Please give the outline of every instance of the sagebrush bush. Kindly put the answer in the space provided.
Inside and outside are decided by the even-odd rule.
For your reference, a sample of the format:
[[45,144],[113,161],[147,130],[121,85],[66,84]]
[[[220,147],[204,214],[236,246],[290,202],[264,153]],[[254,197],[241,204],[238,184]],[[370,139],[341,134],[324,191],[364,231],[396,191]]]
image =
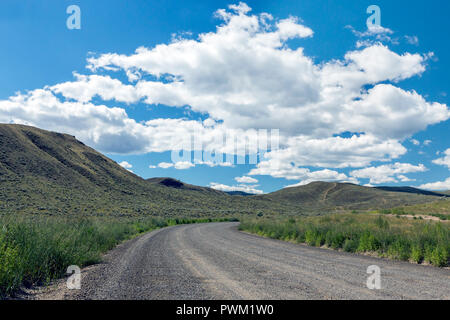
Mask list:
[[305,241],[307,244],[312,246],[316,244],[316,232],[312,230],[307,230],[305,234]]
[[401,260],[407,260],[410,258],[411,254],[410,247],[407,241],[406,241],[402,239],[397,239],[395,242],[390,245],[387,252],[388,256],[394,259]]
[[444,245],[439,245],[432,251],[431,256],[431,263],[436,266],[443,267],[447,265],[448,261],[448,256],[449,256],[447,248],[446,249]]
[[355,252],[357,249],[359,244],[357,240],[353,239],[346,239],[343,245],[343,250],[346,252]]
[[7,244],[4,238],[4,234],[0,234],[0,289],[0,296],[3,291],[6,295],[10,293],[20,284],[20,275],[22,266],[17,248]]
[[417,244],[414,244],[411,248],[411,258],[414,262],[419,263],[421,263],[422,262],[424,257],[423,252],[423,250],[421,246]]
[[374,235],[369,232],[371,231],[367,231],[360,237],[359,244],[359,245],[357,249],[358,252],[367,252],[376,251],[378,248],[377,240],[376,240]]

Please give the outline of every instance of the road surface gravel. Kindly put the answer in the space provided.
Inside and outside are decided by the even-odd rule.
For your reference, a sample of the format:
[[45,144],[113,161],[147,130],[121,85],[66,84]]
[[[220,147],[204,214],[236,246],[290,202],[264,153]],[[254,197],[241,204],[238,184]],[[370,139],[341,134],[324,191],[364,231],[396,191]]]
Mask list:
[[[94,267],[83,273],[81,290],[66,290],[63,299],[258,299],[438,299],[450,299],[450,270],[340,252],[264,238],[238,231],[238,223],[210,223],[175,226],[154,231],[124,243],[108,253],[105,257],[105,262]],[[381,268],[381,290],[371,290],[367,288],[367,267],[375,264]]]

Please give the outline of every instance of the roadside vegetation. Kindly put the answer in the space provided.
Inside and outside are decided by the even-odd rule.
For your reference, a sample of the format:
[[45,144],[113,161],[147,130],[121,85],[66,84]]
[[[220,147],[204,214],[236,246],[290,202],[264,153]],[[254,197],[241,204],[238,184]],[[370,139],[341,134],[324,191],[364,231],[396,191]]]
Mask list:
[[96,263],[101,260],[101,255],[123,241],[145,232],[155,229],[173,225],[195,223],[229,221],[233,219],[190,219],[178,218],[168,219],[149,217],[138,218],[88,217],[77,218],[73,217],[55,217],[6,215],[0,217],[0,298],[13,294],[23,286],[30,287],[34,285],[47,284],[52,280],[64,276],[68,266],[75,265],[81,267]]
[[379,210],[379,213],[386,214],[401,216],[411,216],[416,219],[423,219],[423,217],[434,217],[440,220],[445,221],[450,221],[450,199],[447,198],[427,203],[408,206],[404,206],[398,207],[391,209],[385,209]]
[[281,240],[307,244],[313,246],[320,247],[325,246],[333,249],[356,253],[375,254],[382,257],[418,263],[425,263],[440,267],[449,266],[450,248],[450,224],[438,222],[360,213],[347,213],[313,217],[289,218],[263,218],[245,219],[241,222],[240,229],[263,236]]

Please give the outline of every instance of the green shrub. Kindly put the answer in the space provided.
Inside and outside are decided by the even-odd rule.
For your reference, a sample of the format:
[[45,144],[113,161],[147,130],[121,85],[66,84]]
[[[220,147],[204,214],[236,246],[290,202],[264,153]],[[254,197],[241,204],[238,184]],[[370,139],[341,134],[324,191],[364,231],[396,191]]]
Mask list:
[[406,214],[403,208],[395,208],[391,210],[392,214],[397,215],[404,215]]
[[381,229],[388,229],[389,227],[389,222],[381,216],[378,216],[378,217],[375,222],[377,226]]
[[403,260],[405,261],[409,259],[411,252],[408,243],[404,241],[398,239],[388,247],[388,256],[394,259]]
[[432,263],[432,258],[434,249],[433,246],[428,243],[427,243],[424,248],[424,261],[429,262],[427,263]]
[[20,286],[21,280],[21,268],[22,266],[20,260],[19,253],[17,249],[7,244],[5,236],[0,234],[0,295],[5,294],[9,294],[15,290]]
[[358,252],[365,252],[376,251],[378,247],[376,239],[375,239],[374,235],[369,232],[365,232],[361,237],[359,243],[359,245],[357,249]]
[[325,242],[325,238],[322,234],[318,233],[317,232],[316,237],[315,246],[317,247],[321,247]]
[[307,230],[305,234],[305,242],[309,245],[314,246],[316,243],[316,233],[312,230]]
[[353,239],[346,239],[343,245],[343,250],[346,252],[356,252],[356,251],[358,247],[359,243],[357,240]]
[[345,239],[345,236],[341,233],[335,233],[332,238],[332,240],[331,247],[334,249],[338,249],[342,247],[344,243]]
[[443,267],[447,265],[448,261],[448,250],[443,245],[439,245],[432,251],[431,256],[431,263],[435,266],[439,267]]
[[421,246],[417,244],[416,244],[411,247],[411,258],[414,262],[419,263],[421,263],[424,258],[423,250]]
[[328,245],[326,246],[331,247],[333,240],[333,234],[331,230],[329,230],[325,235],[325,245]]

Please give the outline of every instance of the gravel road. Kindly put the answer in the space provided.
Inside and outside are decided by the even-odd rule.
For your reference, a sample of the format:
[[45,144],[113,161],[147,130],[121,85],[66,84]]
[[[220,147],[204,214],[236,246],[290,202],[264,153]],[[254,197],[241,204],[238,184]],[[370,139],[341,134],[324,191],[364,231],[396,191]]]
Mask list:
[[[127,242],[112,250],[105,258],[105,262],[83,272],[82,289],[66,291],[63,298],[68,299],[450,299],[450,270],[391,261],[372,257],[355,255],[268,239],[237,231],[237,223],[212,223],[176,226],[155,231]],[[381,290],[369,290],[366,285],[368,275],[366,271],[369,265],[378,265],[381,269]]]

